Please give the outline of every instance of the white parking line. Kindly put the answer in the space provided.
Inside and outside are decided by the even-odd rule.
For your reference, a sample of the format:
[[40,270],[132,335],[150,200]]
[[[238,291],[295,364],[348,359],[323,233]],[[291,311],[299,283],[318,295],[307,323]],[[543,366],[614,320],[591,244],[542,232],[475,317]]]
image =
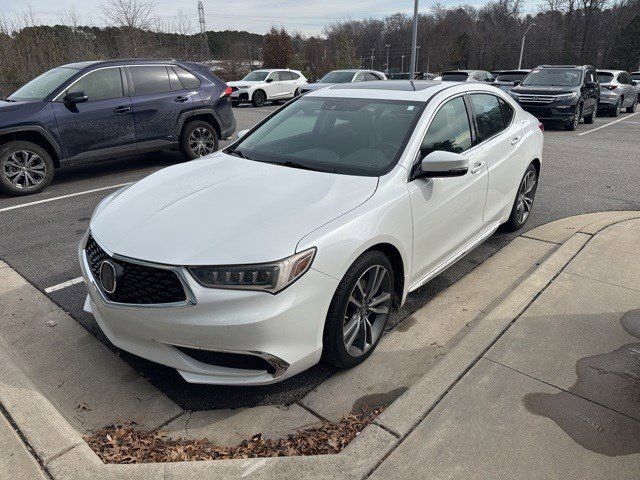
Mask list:
[[580,136],[585,135],[601,129],[626,120],[631,117],[636,115],[640,113],[640,112],[636,112],[627,116],[624,118],[620,119],[590,130],[583,132],[577,135]]
[[45,293],[51,293],[56,291],[61,290],[70,286],[83,282],[83,277],[78,277],[61,283],[56,285],[45,288]]
[[0,208],[0,213],[12,210],[35,205],[73,197],[97,192],[122,187],[131,184],[135,182],[128,182],[125,183],[83,191],[74,193],[45,199],[26,203],[3,208]]

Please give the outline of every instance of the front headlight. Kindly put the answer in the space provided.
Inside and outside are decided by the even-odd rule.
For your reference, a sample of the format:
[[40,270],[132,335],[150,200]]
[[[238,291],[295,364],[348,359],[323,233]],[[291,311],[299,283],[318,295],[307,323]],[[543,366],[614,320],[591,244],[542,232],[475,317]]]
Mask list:
[[580,97],[580,93],[578,92],[574,92],[566,94],[561,94],[556,96],[556,100],[569,100],[576,99]]
[[252,290],[260,290],[275,294],[289,286],[307,272],[311,266],[317,249],[314,247],[276,262],[251,265],[221,266],[199,266],[187,267],[191,274],[200,285],[210,288]]

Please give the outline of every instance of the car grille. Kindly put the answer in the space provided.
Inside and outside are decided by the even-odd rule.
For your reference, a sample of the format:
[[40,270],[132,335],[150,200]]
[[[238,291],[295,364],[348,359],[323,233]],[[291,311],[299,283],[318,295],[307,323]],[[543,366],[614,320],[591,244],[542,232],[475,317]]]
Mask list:
[[557,100],[557,97],[554,95],[548,95],[526,94],[518,94],[518,100],[524,103],[531,103],[544,104],[551,103]]
[[113,293],[102,292],[107,299],[113,302],[129,304],[163,304],[187,301],[185,292],[180,280],[174,271],[166,269],[147,266],[112,258],[100,247],[91,235],[84,247],[91,272],[97,284],[100,284],[100,267],[103,261],[108,259],[122,268],[122,272],[117,279],[116,288]]
[[221,352],[198,349],[176,346],[176,348],[188,356],[200,362],[210,365],[238,369],[266,371],[272,375],[276,372],[276,368],[264,359],[254,355],[228,352]]

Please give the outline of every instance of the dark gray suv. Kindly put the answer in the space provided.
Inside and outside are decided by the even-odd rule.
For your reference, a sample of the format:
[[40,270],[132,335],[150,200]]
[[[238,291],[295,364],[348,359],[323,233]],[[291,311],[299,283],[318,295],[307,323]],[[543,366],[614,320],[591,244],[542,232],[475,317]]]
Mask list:
[[226,139],[235,132],[236,122],[229,100],[231,89],[204,65],[189,62],[149,60],[121,60],[75,63],[54,68],[34,79],[0,102],[0,189],[14,195],[32,194],[43,190],[52,180],[55,168],[69,165],[168,149],[178,149],[186,159],[192,159],[217,151],[219,139]]

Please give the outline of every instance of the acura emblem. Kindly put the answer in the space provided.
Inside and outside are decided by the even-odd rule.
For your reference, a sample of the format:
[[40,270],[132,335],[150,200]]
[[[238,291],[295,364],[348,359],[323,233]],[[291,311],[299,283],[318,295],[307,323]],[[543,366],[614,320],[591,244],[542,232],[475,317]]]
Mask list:
[[117,273],[116,266],[112,262],[108,260],[104,260],[100,265],[100,281],[103,288],[107,293],[112,294],[115,292],[117,284]]

